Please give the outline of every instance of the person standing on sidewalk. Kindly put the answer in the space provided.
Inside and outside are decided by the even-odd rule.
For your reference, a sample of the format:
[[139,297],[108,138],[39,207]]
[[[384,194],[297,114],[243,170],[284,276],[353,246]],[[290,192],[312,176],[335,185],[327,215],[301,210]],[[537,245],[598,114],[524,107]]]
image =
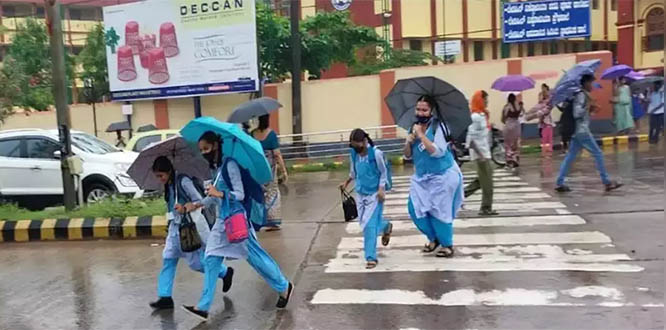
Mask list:
[[575,120],[575,132],[564,160],[561,166],[559,175],[557,179],[555,190],[559,192],[568,192],[572,190],[564,184],[565,179],[572,165],[581,149],[585,149],[594,157],[596,167],[599,172],[606,191],[612,191],[622,186],[622,184],[610,180],[606,170],[602,152],[592,134],[589,127],[591,113],[595,113],[599,109],[592,98],[590,94],[593,88],[594,76],[588,74],[582,76],[581,80],[582,90],[575,94],[573,102],[573,116]]
[[664,87],[662,82],[655,82],[654,89],[649,98],[650,102],[648,106],[648,113],[650,114],[649,131],[649,143],[654,144],[658,143],[659,137],[662,133],[664,129]]
[[477,168],[477,178],[464,188],[465,197],[471,196],[477,189],[482,189],[482,200],[479,215],[488,216],[498,215],[498,213],[492,209],[493,193],[493,173],[489,141],[490,128],[488,107],[488,93],[482,90],[478,90],[473,96],[470,104],[472,124],[468,127],[466,143],[470,151],[471,160],[476,160]]
[[364,234],[364,248],[366,263],[366,269],[376,268],[378,261],[376,252],[377,236],[382,235],[382,246],[388,246],[392,231],[392,224],[384,219],[383,215],[386,187],[388,180],[388,171],[383,152],[376,147],[369,136],[364,130],[357,128],[351,132],[350,139],[351,154],[350,159],[350,175],[340,186],[344,191],[352,180],[356,181],[355,189],[357,194],[357,209],[359,216],[359,222]]

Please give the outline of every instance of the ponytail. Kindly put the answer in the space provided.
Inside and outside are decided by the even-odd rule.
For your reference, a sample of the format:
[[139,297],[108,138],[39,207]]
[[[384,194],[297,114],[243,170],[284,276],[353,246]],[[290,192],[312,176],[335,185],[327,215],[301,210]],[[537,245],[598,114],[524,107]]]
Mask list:
[[350,143],[353,142],[361,142],[364,140],[362,139],[367,139],[368,144],[370,144],[370,146],[374,147],[375,145],[371,138],[370,137],[363,129],[357,128],[351,132],[350,137]]

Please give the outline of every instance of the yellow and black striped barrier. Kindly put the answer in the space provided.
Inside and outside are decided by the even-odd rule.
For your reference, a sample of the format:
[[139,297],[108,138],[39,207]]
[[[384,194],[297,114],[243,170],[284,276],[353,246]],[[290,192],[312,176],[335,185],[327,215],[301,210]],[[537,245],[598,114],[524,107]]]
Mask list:
[[0,220],[0,242],[16,242],[62,240],[121,239],[148,238],[165,238],[167,231],[167,219],[163,216],[145,216],[143,217],[111,218],[88,218],[29,220],[7,221]]

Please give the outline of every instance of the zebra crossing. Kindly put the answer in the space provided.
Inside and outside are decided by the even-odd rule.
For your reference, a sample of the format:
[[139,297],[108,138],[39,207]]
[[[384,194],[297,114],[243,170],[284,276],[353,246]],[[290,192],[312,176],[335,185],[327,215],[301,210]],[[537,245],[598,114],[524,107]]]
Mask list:
[[[502,213],[498,217],[478,217],[481,191],[467,198],[463,209],[454,223],[454,243],[456,254],[451,260],[420,252],[426,240],[409,219],[406,208],[409,188],[409,176],[394,177],[394,189],[387,194],[384,215],[393,222],[393,234],[389,247],[378,246],[379,263],[375,269],[365,269],[363,249],[363,235],[357,223],[345,223],[344,233],[337,244],[335,255],[322,267],[326,276],[363,276],[367,280],[383,278],[381,274],[435,274],[441,280],[459,273],[515,274],[515,278],[530,278],[536,272],[580,272],[594,276],[611,277],[615,274],[643,273],[644,268],[629,255],[617,251],[610,236],[593,228],[585,219],[568,211],[566,206],[548,193],[527,183],[506,170],[497,170],[494,175],[495,185],[494,208]],[[370,289],[337,285],[318,287],[309,302],[313,305],[345,305],[502,306],[585,306],[618,307],[638,306],[643,308],[664,307],[662,302],[649,296],[644,290],[638,291],[608,282],[590,284],[574,282],[568,287],[566,281],[545,290],[542,285],[531,287],[532,281],[517,281],[513,287],[501,286],[490,288],[487,282],[478,287],[468,279],[465,286],[444,289],[433,296],[433,292],[400,287],[400,283],[390,282],[385,287],[380,284]],[[465,184],[470,182],[477,176],[472,172],[463,172]]]

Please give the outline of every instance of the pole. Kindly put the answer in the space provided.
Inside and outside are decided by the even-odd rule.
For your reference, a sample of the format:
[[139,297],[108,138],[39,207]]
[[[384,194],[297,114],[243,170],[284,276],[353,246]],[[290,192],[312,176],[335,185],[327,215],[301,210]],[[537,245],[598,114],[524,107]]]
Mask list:
[[299,29],[300,9],[301,0],[292,0],[290,4],[291,40],[292,56],[292,68],[291,72],[292,82],[292,134],[302,134],[301,99],[301,41]]
[[197,118],[201,117],[202,116],[201,107],[201,100],[200,96],[195,96],[193,97],[194,111],[194,117]]
[[64,203],[66,210],[74,210],[76,203],[76,194],[73,177],[70,172],[68,164],[68,159],[71,155],[71,144],[69,122],[70,124],[69,111],[67,102],[65,64],[61,17],[61,7],[60,3],[54,0],[45,0],[45,8],[47,12],[47,25],[50,36],[50,49],[52,60],[52,68],[53,92],[55,100],[58,129],[61,146],[61,168],[63,184]]
[[96,103],[93,99],[92,106],[93,113],[94,129],[94,134],[97,138],[98,136],[97,118],[96,116]]

